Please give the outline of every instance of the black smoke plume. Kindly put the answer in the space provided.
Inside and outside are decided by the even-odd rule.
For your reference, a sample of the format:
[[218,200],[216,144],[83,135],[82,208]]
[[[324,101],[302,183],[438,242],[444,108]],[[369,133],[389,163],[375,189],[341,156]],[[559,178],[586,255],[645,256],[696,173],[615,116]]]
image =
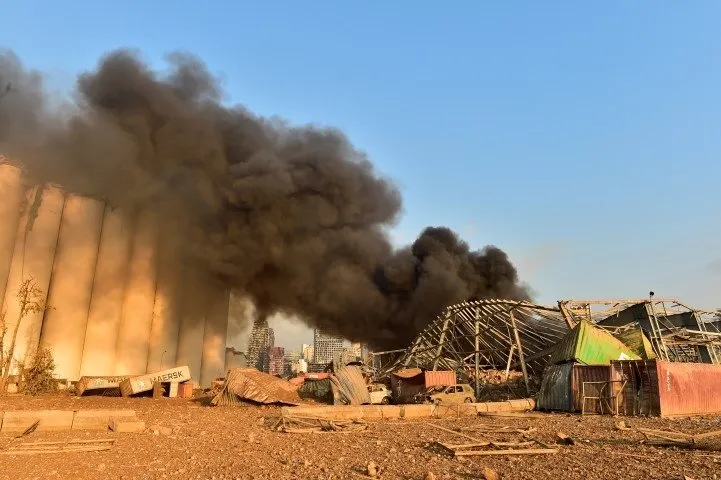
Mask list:
[[279,311],[294,313],[313,326],[335,330],[352,340],[368,342],[379,348],[403,347],[448,304],[472,298],[528,298],[527,290],[519,284],[517,272],[503,251],[492,246],[474,252],[448,228],[426,228],[412,245],[394,252],[385,230],[395,224],[401,211],[401,197],[395,186],[376,172],[369,159],[338,130],[310,125],[294,126],[277,119],[262,118],[239,106],[225,106],[220,85],[197,58],[182,54],[171,55],[167,72],[153,72],[133,51],[119,50],[105,56],[94,71],[79,75],[74,99],[63,102],[45,92],[41,74],[25,69],[20,60],[10,52],[0,55],[0,84],[12,83],[11,91],[0,100],[0,151],[21,161],[35,179],[59,183],[72,191],[105,199],[110,204],[128,209],[155,208],[162,213],[163,232],[171,232],[182,246],[182,263],[202,268],[217,281],[248,295],[260,311],[269,314]]

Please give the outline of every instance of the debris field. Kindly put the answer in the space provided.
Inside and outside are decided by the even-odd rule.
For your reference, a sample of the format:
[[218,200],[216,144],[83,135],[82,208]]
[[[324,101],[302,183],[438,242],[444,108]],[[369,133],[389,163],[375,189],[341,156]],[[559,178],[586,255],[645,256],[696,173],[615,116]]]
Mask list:
[[[721,430],[721,417],[689,417],[673,419],[638,417],[619,417],[538,412],[488,416],[464,416],[460,418],[366,421],[352,425],[348,422],[325,428],[280,428],[280,408],[273,406],[209,406],[209,399],[84,397],[57,395],[35,398],[12,396],[0,398],[0,410],[95,409],[133,409],[146,428],[137,433],[117,433],[109,431],[35,431],[22,437],[0,434],[0,479],[142,479],[340,479],[363,478],[396,479],[610,479],[715,479],[721,477],[721,451],[694,449],[675,439],[686,437],[662,432],[683,432],[686,436]],[[453,450],[472,451],[476,443],[484,449],[536,449],[550,452],[532,454],[454,455]],[[12,451],[33,449],[43,450],[32,454],[17,454]],[[658,441],[665,436],[670,442]]]

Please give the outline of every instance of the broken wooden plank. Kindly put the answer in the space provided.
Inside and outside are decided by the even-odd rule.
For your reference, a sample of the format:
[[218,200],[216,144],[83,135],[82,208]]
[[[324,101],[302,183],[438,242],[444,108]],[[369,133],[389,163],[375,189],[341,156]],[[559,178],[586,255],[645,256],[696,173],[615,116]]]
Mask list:
[[81,444],[104,443],[112,443],[117,440],[113,438],[107,438],[105,439],[96,439],[80,440],[58,441],[29,442],[18,444],[20,445],[13,445],[9,447],[11,449],[13,448],[28,447],[50,445],[68,445]]
[[526,455],[549,454],[554,454],[558,452],[558,449],[508,449],[506,450],[497,450],[475,451],[471,450],[467,451],[458,451],[454,452],[454,456],[475,456],[498,455]]
[[491,446],[496,447],[513,447],[530,446],[535,444],[535,442],[530,441],[528,442],[486,442],[466,444],[457,444],[459,445],[441,443],[439,444],[452,451],[464,449],[479,447]]
[[425,424],[443,431],[465,438],[477,443],[483,443],[483,441],[473,437],[460,432],[449,429],[432,423],[426,422],[424,422]]
[[66,448],[42,449],[22,449],[1,451],[0,455],[19,455],[42,454],[62,453],[83,452],[88,452],[105,451],[111,449],[112,445],[105,444],[107,445],[92,445],[78,446]]

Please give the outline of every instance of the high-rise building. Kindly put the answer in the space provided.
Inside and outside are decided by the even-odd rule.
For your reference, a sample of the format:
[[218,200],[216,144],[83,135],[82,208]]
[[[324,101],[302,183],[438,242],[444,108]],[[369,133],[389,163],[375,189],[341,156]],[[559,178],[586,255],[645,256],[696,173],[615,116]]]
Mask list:
[[249,341],[247,355],[246,354],[248,365],[263,371],[267,371],[267,363],[268,365],[267,353],[268,347],[274,347],[274,334],[273,329],[269,327],[266,319],[254,321]]
[[282,347],[271,346],[266,349],[267,367],[267,373],[274,375],[284,375],[285,373],[284,348]]
[[333,361],[334,359],[339,360],[343,350],[344,338],[336,334],[329,332],[325,332],[316,328],[314,331],[314,363],[319,364],[327,364]]
[[290,375],[298,372],[298,362],[302,359],[302,355],[300,351],[285,352],[284,367],[284,375]]
[[314,349],[313,345],[305,344],[304,345],[303,343],[301,352],[302,354],[302,358],[307,361],[305,362],[312,363],[314,359]]

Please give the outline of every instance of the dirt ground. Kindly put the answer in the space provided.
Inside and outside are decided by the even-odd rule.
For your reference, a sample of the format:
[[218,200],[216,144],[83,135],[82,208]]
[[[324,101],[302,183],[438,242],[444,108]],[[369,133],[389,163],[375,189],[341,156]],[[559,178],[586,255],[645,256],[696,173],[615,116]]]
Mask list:
[[[485,467],[495,470],[504,479],[624,479],[684,479],[684,475],[695,480],[721,478],[721,453],[695,451],[640,445],[641,434],[613,429],[617,420],[611,417],[547,414],[542,418],[505,418],[471,417],[452,419],[380,421],[369,424],[368,430],[359,433],[297,434],[273,432],[268,426],[280,415],[277,407],[208,407],[197,401],[170,399],[75,398],[67,396],[36,398],[14,396],[0,399],[0,410],[43,409],[133,408],[149,428],[155,425],[172,428],[172,433],[63,432],[35,432],[22,439],[0,436],[0,452],[13,443],[96,438],[116,438],[114,446],[109,451],[27,455],[23,456],[0,455],[0,479],[171,479],[343,479],[364,478],[368,462],[378,465],[381,479],[424,479],[430,471],[439,479],[480,479]],[[576,440],[574,446],[558,446],[559,453],[551,455],[453,458],[434,442],[469,443],[467,439],[427,426],[426,421],[476,437],[488,438],[470,429],[483,425],[511,425],[517,428],[537,428],[530,436],[547,444],[554,444],[557,432],[563,432]],[[624,418],[628,426],[698,433],[721,428],[721,417],[674,419]],[[496,434],[491,437],[499,441],[516,439]]]

